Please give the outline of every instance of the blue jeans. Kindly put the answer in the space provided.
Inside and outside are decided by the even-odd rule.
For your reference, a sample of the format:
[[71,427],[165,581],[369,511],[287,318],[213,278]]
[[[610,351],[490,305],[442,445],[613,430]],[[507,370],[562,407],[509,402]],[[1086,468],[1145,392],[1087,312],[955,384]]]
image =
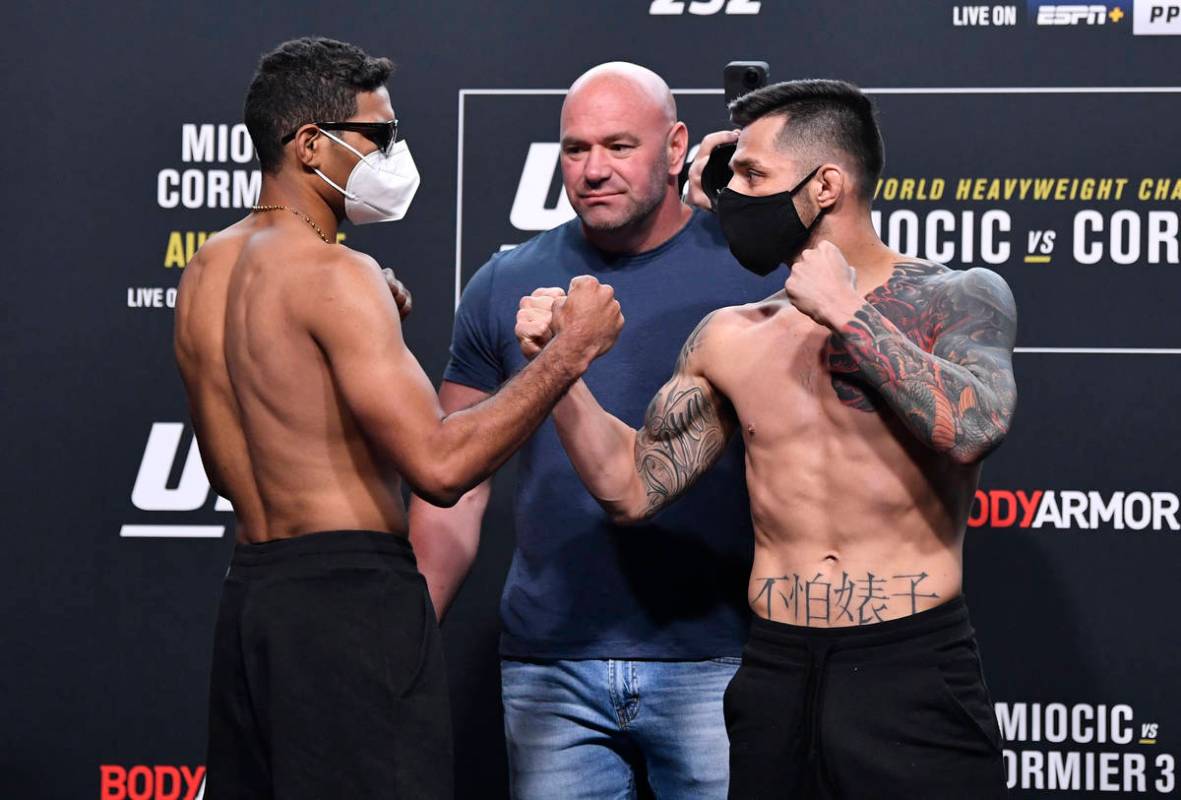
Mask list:
[[729,745],[722,710],[723,693],[741,662],[738,657],[695,661],[567,660],[536,662],[501,660],[502,688],[512,799],[517,800],[629,800],[637,796],[637,771],[646,772],[648,783],[658,800],[723,800],[727,794]]

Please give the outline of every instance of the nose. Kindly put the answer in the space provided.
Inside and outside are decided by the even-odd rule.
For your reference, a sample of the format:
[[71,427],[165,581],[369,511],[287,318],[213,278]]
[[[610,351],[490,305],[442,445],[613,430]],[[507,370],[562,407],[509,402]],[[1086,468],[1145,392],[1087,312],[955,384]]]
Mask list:
[[585,180],[590,184],[595,185],[603,183],[611,176],[612,172],[605,148],[594,146],[589,150],[585,164],[584,173]]

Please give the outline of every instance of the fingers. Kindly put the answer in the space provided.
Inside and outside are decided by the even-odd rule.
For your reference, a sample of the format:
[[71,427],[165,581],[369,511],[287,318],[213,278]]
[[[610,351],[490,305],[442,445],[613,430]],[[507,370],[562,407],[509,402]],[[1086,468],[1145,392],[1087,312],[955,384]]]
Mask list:
[[732,144],[737,141],[739,133],[736,129],[711,133],[703,138],[689,171],[687,186],[687,200],[691,205],[708,210],[712,210],[712,206],[708,197],[702,187],[702,175],[712,153],[718,146]]
[[412,296],[408,289],[396,278],[392,269],[386,268],[382,270],[382,274],[390,290],[399,312],[400,318],[404,320],[409,316],[412,310]]
[[591,275],[580,275],[573,278],[569,285],[568,294],[573,295],[579,292],[591,291],[595,287],[599,285],[599,281]]
[[535,290],[531,295],[521,298],[514,332],[524,356],[529,360],[537,355],[553,335],[551,325],[555,303],[565,303],[565,293],[560,289],[546,288]]

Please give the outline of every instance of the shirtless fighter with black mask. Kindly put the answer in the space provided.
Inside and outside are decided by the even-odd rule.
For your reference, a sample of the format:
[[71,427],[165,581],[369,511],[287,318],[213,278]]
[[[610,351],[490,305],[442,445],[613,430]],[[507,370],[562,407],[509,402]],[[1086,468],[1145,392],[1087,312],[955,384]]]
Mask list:
[[[762,302],[720,309],[705,318],[684,345],[672,377],[651,401],[643,427],[636,431],[605,412],[580,381],[553,412],[563,444],[592,495],[619,521],[639,520],[660,512],[709,468],[735,430],[742,434],[757,547],[747,597],[757,617],[739,670],[727,691],[724,710],[731,743],[731,798],[997,798],[1005,795],[1000,739],[962,592],[963,533],[983,460],[1004,439],[1017,403],[1011,356],[1016,330],[1015,301],[1002,278],[984,269],[955,270],[895,253],[880,240],[871,224],[870,201],[882,164],[882,143],[870,101],[855,87],[839,81],[795,81],[766,87],[734,101],[730,114],[741,132],[708,136],[693,170],[692,198],[715,206],[732,250],[743,266],[764,273],[783,261],[792,267],[783,291]],[[549,340],[550,318],[565,302],[544,288],[522,305],[517,335],[530,350]],[[730,185],[711,200],[701,190],[700,176],[711,147],[736,142]]]

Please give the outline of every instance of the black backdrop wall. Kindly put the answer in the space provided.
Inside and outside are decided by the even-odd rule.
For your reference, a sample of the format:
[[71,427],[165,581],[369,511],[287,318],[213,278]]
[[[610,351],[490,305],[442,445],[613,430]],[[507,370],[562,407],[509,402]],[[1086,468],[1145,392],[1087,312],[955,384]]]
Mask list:
[[[967,544],[967,588],[1007,744],[1006,762],[1015,797],[1085,797],[1095,793],[1173,795],[1181,722],[1176,574],[1181,552],[1176,401],[1181,391],[1179,215],[1181,208],[1181,37],[1181,22],[1167,17],[1177,0],[1063,7],[805,0],[605,0],[595,3],[322,3],[30,4],[7,12],[5,73],[3,369],[5,546],[0,768],[0,798],[172,798],[201,796],[207,662],[216,599],[232,541],[232,516],[204,481],[170,350],[173,290],[194,247],[249,206],[259,181],[240,119],[241,100],[259,53],[295,35],[320,34],[346,39],[399,62],[391,97],[425,180],[407,223],[346,230],[348,242],[393,267],[416,294],[405,335],[433,378],[442,373],[457,289],[493,251],[568,218],[555,167],[560,90],[591,64],[620,58],[646,64],[667,77],[694,138],[724,125],[719,69],[731,58],[768,59],[774,79],[833,75],[871,87],[879,104],[887,143],[886,177],[876,203],[884,236],[897,248],[957,265],[990,265],[1012,284],[1021,310],[1020,409],[1009,441],[987,464]],[[505,775],[495,652],[497,598],[511,549],[511,466],[499,476],[476,568],[444,628],[454,697],[460,798],[503,798]]]

